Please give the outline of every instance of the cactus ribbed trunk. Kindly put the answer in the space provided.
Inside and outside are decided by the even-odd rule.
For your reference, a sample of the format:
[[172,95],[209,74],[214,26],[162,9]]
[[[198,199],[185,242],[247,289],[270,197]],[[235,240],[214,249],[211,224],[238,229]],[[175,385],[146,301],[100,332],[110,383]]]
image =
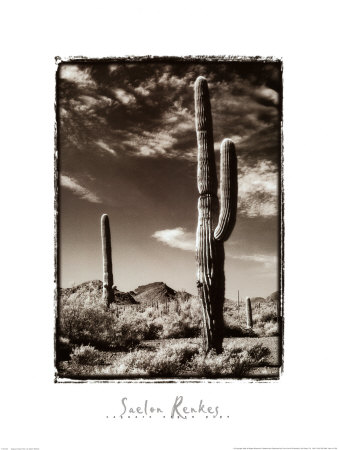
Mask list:
[[103,214],[101,218],[101,232],[102,242],[103,264],[103,284],[102,299],[108,308],[113,301],[114,303],[113,277],[112,266],[111,236],[110,231],[109,219],[107,214]]
[[252,329],[253,325],[252,314],[252,310],[251,301],[249,297],[247,297],[246,300],[246,309],[247,327],[248,329]]
[[218,222],[219,203],[217,193],[217,178],[214,151],[213,131],[211,109],[207,81],[202,77],[198,77],[195,83],[195,108],[198,151],[198,169],[197,176],[199,196],[198,205],[198,221],[196,241],[198,271],[197,276],[198,295],[202,302],[203,316],[203,337],[205,354],[213,348],[219,354],[222,350],[222,345],[224,330],[223,309],[225,289],[224,260],[224,241],[228,239],[235,225],[237,202],[237,164],[234,143],[227,138],[221,143],[220,180],[221,205]]

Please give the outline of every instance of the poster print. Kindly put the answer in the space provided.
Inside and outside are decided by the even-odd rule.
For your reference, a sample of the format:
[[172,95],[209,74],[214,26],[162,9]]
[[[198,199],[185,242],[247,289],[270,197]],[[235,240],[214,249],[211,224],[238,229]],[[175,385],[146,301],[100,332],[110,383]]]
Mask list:
[[55,359],[57,380],[174,379],[278,379],[281,371],[283,347],[282,201],[281,138],[282,104],[282,65],[280,60],[270,59],[205,58],[130,58],[94,60],[78,59],[59,61],[56,77],[57,152],[56,165],[56,231],[57,273]]

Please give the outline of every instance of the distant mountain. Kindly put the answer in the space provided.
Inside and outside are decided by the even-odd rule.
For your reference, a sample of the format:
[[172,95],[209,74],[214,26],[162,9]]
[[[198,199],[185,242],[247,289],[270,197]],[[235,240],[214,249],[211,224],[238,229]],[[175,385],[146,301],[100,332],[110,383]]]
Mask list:
[[[141,303],[141,304],[153,302],[165,303],[165,302],[174,300],[176,298],[182,298],[182,299],[191,297],[191,294],[184,291],[178,293],[178,292],[171,288],[163,282],[156,282],[140,286],[132,291],[127,292],[123,292],[117,289],[115,291],[115,301],[117,304],[132,305]],[[85,282],[73,287],[61,289],[59,290],[60,298],[67,298],[71,296],[75,298],[86,296],[90,296],[92,300],[101,300],[102,292],[102,281],[98,280]]]
[[265,303],[270,302],[277,303],[280,299],[280,293],[281,292],[277,291],[269,295],[266,299],[261,297],[255,297],[251,298],[251,303],[254,304],[258,303],[258,302],[262,303],[261,302]]
[[176,297],[177,292],[162,282],[156,282],[145,285],[139,286],[133,291],[133,295],[135,300],[140,303],[146,303],[152,301],[156,301],[161,303],[172,300]]
[[[280,297],[280,293],[281,292],[277,291],[268,296],[267,298],[261,297],[251,297],[251,301],[252,305],[254,305],[258,303],[272,302],[276,302],[279,301]],[[225,299],[225,302],[230,302],[237,303],[237,300],[233,299]],[[241,301],[239,302],[244,303],[246,298],[247,297],[243,297]]]
[[132,304],[139,304],[139,302],[135,300],[133,296],[129,292],[125,293],[118,290],[115,290],[114,295],[115,303],[120,304],[125,304],[123,305]]
[[73,286],[69,288],[60,288],[59,292],[61,296],[67,296],[67,297],[73,294],[77,294],[77,296],[83,294],[88,294],[90,293],[97,294],[99,290],[102,290],[102,282],[99,280],[92,280],[94,281],[90,281],[82,283],[76,286]]
[[[118,304],[125,305],[142,304],[154,302],[164,303],[178,298],[182,299],[191,297],[191,294],[184,291],[176,291],[163,282],[156,282],[145,285],[141,285],[132,291],[127,292],[123,292],[117,289],[115,291],[115,302]],[[102,294],[102,281],[98,280],[85,282],[73,287],[67,288],[60,288],[59,293],[61,300],[68,297],[73,296],[76,298],[84,296],[90,296],[95,302],[96,298],[100,302]],[[262,297],[252,297],[251,300],[252,305],[259,303],[271,302],[275,303],[280,300],[280,292],[276,291],[268,296],[266,299]],[[236,300],[225,299],[225,306],[229,302],[236,302]]]
[[[98,280],[91,281],[85,282],[76,286],[68,288],[60,289],[60,299],[66,298],[72,295],[76,298],[84,296],[91,296],[92,300],[96,300],[100,301],[102,294],[102,281]],[[116,289],[115,292],[115,302],[122,305],[133,304],[138,304],[138,303],[131,294],[120,291]]]
[[252,297],[251,300],[251,304],[253,305],[259,303],[266,302],[266,299],[262,297]]
[[269,295],[266,299],[266,301],[272,302],[276,302],[280,301],[280,291],[277,291]]

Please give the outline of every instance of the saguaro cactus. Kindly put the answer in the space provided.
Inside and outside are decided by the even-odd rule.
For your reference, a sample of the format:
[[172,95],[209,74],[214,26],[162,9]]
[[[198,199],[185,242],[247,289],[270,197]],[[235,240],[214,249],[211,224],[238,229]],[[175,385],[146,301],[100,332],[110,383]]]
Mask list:
[[246,309],[247,327],[248,329],[252,329],[253,325],[252,314],[252,310],[251,301],[249,297],[247,297],[246,300]]
[[102,242],[103,264],[103,285],[102,298],[108,308],[114,300],[113,278],[112,265],[111,237],[110,231],[109,218],[107,214],[103,214],[101,218],[101,232]]
[[199,196],[198,205],[198,222],[196,239],[197,259],[198,268],[197,277],[198,294],[202,302],[203,310],[203,327],[204,349],[206,353],[212,349],[219,353],[222,351],[223,333],[224,329],[223,308],[225,289],[224,260],[224,243],[230,236],[236,222],[237,198],[237,162],[234,143],[229,139],[224,139],[221,144],[220,151],[221,155],[220,164],[220,212],[217,191],[217,178],[215,161],[212,119],[210,102],[207,82],[205,78],[199,76],[194,85],[195,103],[195,115],[198,150],[198,169],[197,176]]

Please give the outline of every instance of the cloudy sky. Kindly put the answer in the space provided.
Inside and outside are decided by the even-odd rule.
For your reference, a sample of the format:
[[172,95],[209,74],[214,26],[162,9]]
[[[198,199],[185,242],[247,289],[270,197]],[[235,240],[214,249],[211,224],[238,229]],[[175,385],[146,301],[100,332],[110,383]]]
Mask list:
[[110,219],[112,242],[114,282],[122,290],[130,290],[144,283],[163,281],[175,289],[183,289],[196,294],[195,231],[197,223],[196,146],[193,87],[196,76],[203,75],[208,79],[213,117],[216,162],[218,166],[220,142],[227,137],[235,140],[237,153],[239,193],[237,223],[229,240],[225,244],[226,297],[235,298],[239,288],[241,296],[266,296],[278,289],[279,269],[279,202],[281,81],[281,68],[278,62],[204,61],[108,61],[60,63],[57,76],[59,175],[60,286],[64,287],[102,277],[100,223],[101,214],[107,213]]

